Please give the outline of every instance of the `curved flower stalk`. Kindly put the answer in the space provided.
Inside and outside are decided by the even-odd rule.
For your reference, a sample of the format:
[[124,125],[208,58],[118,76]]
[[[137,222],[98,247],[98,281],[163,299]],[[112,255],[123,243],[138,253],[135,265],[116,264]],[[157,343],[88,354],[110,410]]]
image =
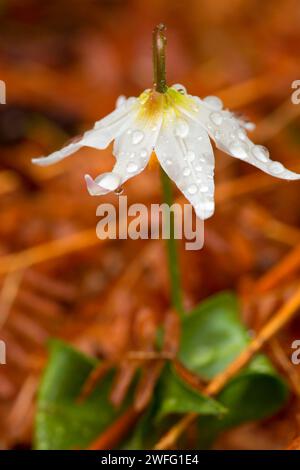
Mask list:
[[204,220],[214,213],[214,156],[210,138],[214,140],[217,147],[235,158],[243,160],[257,167],[270,175],[290,180],[300,179],[300,175],[288,170],[279,162],[270,160],[268,151],[264,146],[254,144],[246,135],[250,125],[237,118],[229,110],[224,110],[222,102],[218,97],[210,96],[203,99],[189,95],[182,85],[168,86],[163,94],[153,90],[146,90],[137,98],[126,99],[122,95],[117,101],[116,110],[96,123],[93,129],[86,132],[79,141],[74,142],[46,157],[32,159],[38,165],[48,165],[59,161],[74,153],[83,146],[104,149],[114,140],[113,154],[116,158],[116,164],[111,172],[100,175],[94,180],[88,175],[85,176],[88,190],[91,195],[102,195],[115,190],[129,179],[144,170],[154,150],[161,166],[193,206],[198,217]]

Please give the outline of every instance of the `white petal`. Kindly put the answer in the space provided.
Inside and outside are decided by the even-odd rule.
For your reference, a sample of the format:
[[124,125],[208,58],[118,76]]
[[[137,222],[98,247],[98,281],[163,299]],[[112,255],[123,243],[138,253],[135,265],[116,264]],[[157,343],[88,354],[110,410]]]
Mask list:
[[[239,119],[235,117],[232,112],[216,109],[217,101],[212,99],[213,97],[209,97],[208,103],[194,96],[194,100],[197,107],[197,111],[196,118],[207,131],[210,136],[215,142],[217,147],[234,157],[245,161],[255,166],[265,172],[269,174],[283,179],[292,180],[300,179],[300,175],[285,168],[280,162],[272,161],[269,157],[268,150],[259,145],[255,145],[247,136],[245,129],[249,126]],[[195,115],[189,114],[191,118],[195,119]]]
[[144,169],[148,162],[157,140],[160,130],[162,122],[162,116],[156,119],[150,119],[148,122],[135,120],[130,128],[129,128],[115,140],[113,152],[117,160],[114,170],[115,171],[123,176],[122,184],[129,178],[139,173]]
[[110,173],[105,173],[99,176],[94,180],[89,175],[85,175],[86,185],[87,183],[87,188],[90,194],[94,196],[99,195],[103,195],[115,190],[120,186],[121,182],[121,177],[112,172]]
[[116,189],[129,179],[143,171],[148,163],[159,133],[161,124],[161,117],[159,121],[148,123],[139,122],[135,119],[132,126],[116,139],[113,151],[117,161],[111,173],[107,173],[100,175],[94,180],[88,175],[85,176],[89,193],[92,195],[100,195],[105,194]]
[[86,146],[98,149],[103,149],[107,147],[112,140],[123,132],[129,126],[130,126],[137,112],[136,101],[134,98],[128,105],[128,101],[120,107],[101,120],[96,122],[94,128],[84,133],[81,139],[76,142],[73,142],[59,150],[46,157],[36,158],[32,159],[33,163],[43,166],[46,166],[60,161],[70,155],[74,153],[82,147]]
[[[188,132],[182,122],[177,120],[173,123],[164,125],[160,134],[155,150],[161,165],[170,178],[175,182],[178,187],[193,206],[198,217],[203,220],[208,218],[213,215],[214,209],[214,159],[212,147],[206,131],[196,122],[188,119],[186,122],[188,128]],[[180,132],[185,128],[185,133]]]
[[113,125],[120,119],[127,114],[139,104],[138,98],[132,97],[127,99],[122,95],[118,97],[116,104],[116,109],[106,116],[101,119],[94,124],[96,129]]

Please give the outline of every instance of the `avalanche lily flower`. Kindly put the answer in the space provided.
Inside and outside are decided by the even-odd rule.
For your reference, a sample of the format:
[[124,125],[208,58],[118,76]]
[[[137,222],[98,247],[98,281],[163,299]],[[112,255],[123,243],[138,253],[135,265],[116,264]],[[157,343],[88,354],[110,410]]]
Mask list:
[[34,159],[33,163],[43,166],[58,162],[85,146],[103,150],[114,140],[113,153],[117,161],[111,172],[102,174],[94,180],[89,175],[85,176],[88,191],[92,196],[103,195],[116,190],[129,179],[143,171],[147,165],[153,151],[163,169],[174,182],[193,206],[198,217],[204,220],[214,213],[214,156],[210,138],[214,140],[217,147],[235,158],[250,163],[268,174],[289,180],[300,179],[300,175],[288,170],[279,162],[270,160],[268,151],[264,146],[254,144],[247,136],[246,130],[250,128],[250,124],[239,119],[231,112],[223,109],[222,101],[217,96],[208,96],[202,100],[188,94],[182,85],[174,85],[168,88],[164,94],[153,90],[146,90],[137,98],[126,99],[122,96],[118,98],[116,108],[111,114],[96,122],[94,128],[86,132],[79,141],[73,142],[48,156]]
[[178,187],[193,206],[198,217],[203,220],[209,218],[214,212],[214,156],[210,138],[214,140],[217,147],[235,158],[243,160],[274,176],[290,180],[299,179],[300,175],[288,170],[279,162],[270,160],[268,151],[264,146],[254,144],[247,136],[246,129],[250,130],[254,126],[239,119],[231,112],[223,109],[223,102],[217,96],[208,96],[203,99],[189,95],[182,85],[167,86],[165,75],[165,26],[161,24],[153,30],[153,49],[154,83],[153,89],[146,90],[137,98],[118,97],[116,109],[112,113],[95,123],[94,128],[84,133],[81,139],[68,145],[48,156],[32,160],[39,165],[46,165],[58,162],[85,146],[100,149],[105,148],[114,140],[113,153],[117,161],[111,172],[101,174],[94,181],[89,174],[85,178],[89,193],[94,196],[106,194],[111,191],[115,191],[129,179],[143,171],[147,165],[154,150],[161,167]]

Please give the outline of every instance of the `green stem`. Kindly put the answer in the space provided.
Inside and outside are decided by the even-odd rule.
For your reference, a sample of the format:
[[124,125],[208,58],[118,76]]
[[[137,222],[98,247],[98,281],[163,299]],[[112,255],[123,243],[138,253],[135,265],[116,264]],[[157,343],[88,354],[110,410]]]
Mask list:
[[163,24],[158,24],[153,31],[153,79],[154,83],[153,85],[156,91],[160,93],[165,93],[167,89],[166,81],[165,64],[165,54],[166,38],[165,34],[166,28]]
[[[167,241],[167,249],[170,280],[172,305],[182,319],[184,312],[182,300],[182,296],[180,276],[179,260],[176,241],[174,235],[174,212],[170,210],[170,235]],[[167,91],[165,64],[165,53],[166,39],[165,32],[166,28],[163,24],[159,24],[153,31],[153,69],[154,87],[157,92],[164,93]],[[170,208],[173,203],[172,184],[169,178],[162,168],[161,170],[161,179],[163,191],[164,201]]]
[[[180,275],[179,258],[178,254],[177,245],[174,235],[175,230],[174,221],[174,212],[170,210],[170,236],[167,242],[167,249],[169,270],[170,280],[171,296],[172,304],[175,309],[181,318],[182,318],[185,312],[183,306],[182,299],[181,280]],[[161,167],[161,180],[163,191],[164,201],[170,208],[173,203],[173,197],[172,184],[169,178]]]

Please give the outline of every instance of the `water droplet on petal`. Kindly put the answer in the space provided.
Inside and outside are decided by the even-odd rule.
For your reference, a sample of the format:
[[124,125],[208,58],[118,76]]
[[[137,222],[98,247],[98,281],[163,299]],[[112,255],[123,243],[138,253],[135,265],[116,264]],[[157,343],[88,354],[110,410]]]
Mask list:
[[144,138],[144,133],[142,131],[136,130],[138,131],[134,131],[132,137],[132,143],[135,145],[139,144]]
[[172,165],[173,161],[172,163],[172,160],[168,159],[167,161],[166,159],[166,163],[168,166]]
[[276,175],[282,173],[284,171],[284,167],[280,162],[276,162],[276,161],[270,164],[269,168],[272,173]]
[[198,165],[195,167],[195,169],[197,172],[201,172],[202,170],[202,166]]
[[135,163],[132,162],[128,164],[127,167],[127,172],[129,173],[133,173],[137,171],[138,169],[138,165]]
[[269,152],[267,148],[261,145],[255,145],[252,150],[252,153],[256,158],[262,162],[267,162],[269,158]]
[[195,159],[195,153],[192,151],[188,151],[187,153],[187,157],[190,162],[194,161]]
[[221,99],[216,96],[208,96],[203,99],[203,100],[206,104],[212,108],[217,111],[221,110],[223,107],[223,103]]
[[244,128],[250,131],[253,131],[255,129],[256,125],[254,123],[250,122],[244,122]]
[[183,85],[179,84],[176,84],[172,85],[172,88],[178,91],[183,94],[186,94],[187,92],[186,88]]
[[184,167],[183,174],[184,176],[188,176],[192,173],[191,172],[190,168],[186,167],[185,169]]
[[194,184],[190,185],[187,189],[188,193],[192,195],[196,194],[198,190],[197,186]]
[[222,114],[217,112],[214,112],[210,114],[210,118],[212,122],[216,125],[218,125],[218,126],[222,124],[223,120],[223,118]]
[[245,147],[241,144],[234,142],[236,143],[231,144],[229,148],[230,153],[235,157],[243,160],[247,159],[247,151]]
[[203,194],[204,193],[208,192],[208,188],[209,190],[208,186],[204,185],[202,186],[201,186],[200,190]]
[[114,192],[115,194],[119,196],[123,194],[124,190],[124,187],[123,186],[119,186]]
[[142,149],[140,153],[140,155],[142,158],[146,158],[148,154],[146,149]]
[[178,119],[176,123],[175,132],[177,136],[181,138],[185,138],[188,135],[189,131],[189,127],[187,123],[187,122],[182,119]]
[[243,141],[246,140],[247,136],[247,135],[244,129],[239,129],[237,133],[238,138]]

